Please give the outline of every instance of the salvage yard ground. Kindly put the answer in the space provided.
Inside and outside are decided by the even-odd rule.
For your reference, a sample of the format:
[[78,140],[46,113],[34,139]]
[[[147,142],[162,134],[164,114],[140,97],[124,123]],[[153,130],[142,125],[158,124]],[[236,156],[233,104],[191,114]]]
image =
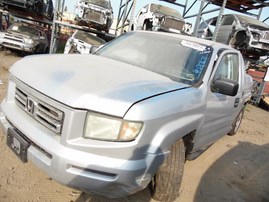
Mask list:
[[[252,105],[248,105],[245,112],[245,116],[238,134],[234,136],[227,136],[223,138],[216,143],[197,159],[190,162],[186,162],[181,190],[181,198],[176,202],[222,202],[226,201],[247,202],[269,202],[269,113]],[[0,202],[19,201],[47,201],[66,202],[70,201],[79,202],[127,202],[146,202],[155,201],[150,198],[148,189],[134,195],[120,199],[109,199],[80,192],[63,186],[54,181],[41,171],[37,167],[31,163],[24,164],[10,151],[6,145],[6,138],[0,131]],[[8,69],[13,63],[21,58],[18,54],[9,52],[0,51],[0,100],[4,99],[6,91],[8,76]],[[24,72],[27,74],[31,72]]]

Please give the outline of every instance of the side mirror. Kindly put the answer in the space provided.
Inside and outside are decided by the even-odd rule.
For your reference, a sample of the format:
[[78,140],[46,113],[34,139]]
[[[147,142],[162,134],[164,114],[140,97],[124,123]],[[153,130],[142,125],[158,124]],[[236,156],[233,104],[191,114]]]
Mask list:
[[100,46],[92,45],[90,49],[90,52],[88,53],[93,54],[98,48],[99,50]]
[[238,82],[234,81],[235,80],[225,79],[216,79],[216,80],[212,82],[211,87],[211,91],[230,96],[235,96],[237,94],[239,86]]

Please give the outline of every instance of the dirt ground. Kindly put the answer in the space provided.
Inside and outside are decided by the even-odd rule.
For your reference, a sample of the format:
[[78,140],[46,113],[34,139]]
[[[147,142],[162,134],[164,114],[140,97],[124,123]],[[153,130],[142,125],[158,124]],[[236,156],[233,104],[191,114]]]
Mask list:
[[[183,180],[180,192],[181,196],[176,202],[246,202],[269,202],[269,112],[248,104],[240,130],[235,136],[226,136],[217,142],[196,160],[190,162],[186,162],[185,167]],[[0,202],[19,201],[27,201],[86,202],[105,202],[109,201],[114,202],[148,202],[153,201],[147,189],[134,195],[120,199],[109,199],[80,192],[63,186],[54,181],[30,162],[24,165],[6,146],[6,138],[0,131]],[[7,86],[8,70],[11,65],[22,57],[12,53],[7,53],[0,50],[0,101],[4,98]]]

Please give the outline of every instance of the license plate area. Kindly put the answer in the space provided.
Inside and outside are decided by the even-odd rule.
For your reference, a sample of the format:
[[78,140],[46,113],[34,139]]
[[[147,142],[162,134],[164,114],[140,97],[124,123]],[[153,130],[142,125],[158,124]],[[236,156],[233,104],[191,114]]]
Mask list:
[[27,158],[27,151],[30,145],[30,144],[25,138],[24,139],[20,133],[11,128],[8,128],[7,135],[7,144],[11,150],[15,153],[20,160],[25,163],[28,161]]

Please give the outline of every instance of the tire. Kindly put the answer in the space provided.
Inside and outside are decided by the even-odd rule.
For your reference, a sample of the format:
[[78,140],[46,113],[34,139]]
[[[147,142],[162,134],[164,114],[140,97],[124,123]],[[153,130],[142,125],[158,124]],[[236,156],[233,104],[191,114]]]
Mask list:
[[152,23],[151,23],[147,21],[145,22],[144,22],[143,26],[143,30],[152,31]]
[[243,107],[238,114],[235,119],[232,125],[232,129],[231,130],[228,134],[230,136],[234,136],[237,132],[239,128],[243,118],[244,112],[244,107]]
[[49,51],[49,47],[46,47],[44,51],[44,53],[48,54],[50,50]]
[[153,178],[149,185],[149,189],[151,193],[153,199],[157,200],[158,201],[168,202],[176,200],[179,196],[179,191],[182,179],[184,167],[185,159],[185,149],[184,144],[182,138],[175,143],[175,144],[171,146],[170,150],[170,154],[166,157],[163,163],[160,167],[156,174]]
[[39,54],[39,49],[40,49],[38,44],[34,49],[33,54]]

